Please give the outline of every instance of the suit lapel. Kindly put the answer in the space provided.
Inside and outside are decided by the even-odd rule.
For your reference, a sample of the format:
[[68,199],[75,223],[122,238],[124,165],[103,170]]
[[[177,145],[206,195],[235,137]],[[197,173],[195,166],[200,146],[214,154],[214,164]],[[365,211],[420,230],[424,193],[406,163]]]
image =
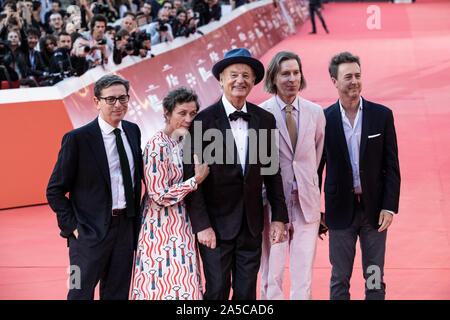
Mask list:
[[347,144],[344,131],[343,129],[342,118],[339,105],[339,101],[331,108],[334,108],[331,114],[332,118],[332,122],[336,126],[335,130],[336,130],[338,142],[345,159],[349,166],[351,167],[350,157],[349,156]]
[[363,103],[362,118],[361,139],[360,144],[360,149],[359,160],[361,164],[361,158],[362,160],[367,144],[369,128],[369,121],[371,117],[370,113],[371,111],[369,104],[363,99],[362,98]]
[[87,142],[91,148],[98,165],[105,179],[107,185],[110,191],[111,187],[111,180],[109,170],[109,166],[103,138],[100,127],[98,123],[97,118],[88,125],[88,135]]
[[301,147],[303,141],[306,133],[308,129],[308,126],[311,120],[311,116],[309,112],[307,112],[306,107],[302,105],[300,97],[298,97],[299,105],[298,103],[299,108],[298,115],[298,137],[296,147],[296,153],[298,152]]

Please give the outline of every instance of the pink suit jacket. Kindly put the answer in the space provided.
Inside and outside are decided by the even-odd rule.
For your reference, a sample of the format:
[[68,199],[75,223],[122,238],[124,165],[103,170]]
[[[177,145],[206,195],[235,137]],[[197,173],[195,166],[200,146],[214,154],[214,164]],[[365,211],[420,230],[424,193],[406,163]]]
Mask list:
[[322,108],[318,105],[298,96],[300,109],[298,120],[298,135],[295,153],[293,151],[285,121],[281,110],[275,96],[259,105],[264,109],[270,112],[274,115],[279,133],[279,145],[281,173],[283,182],[283,189],[287,205],[290,200],[294,176],[297,183],[299,200],[300,205],[307,223],[313,223],[320,220],[321,201],[320,194],[317,170],[321,159],[324,143],[324,137],[326,120]]

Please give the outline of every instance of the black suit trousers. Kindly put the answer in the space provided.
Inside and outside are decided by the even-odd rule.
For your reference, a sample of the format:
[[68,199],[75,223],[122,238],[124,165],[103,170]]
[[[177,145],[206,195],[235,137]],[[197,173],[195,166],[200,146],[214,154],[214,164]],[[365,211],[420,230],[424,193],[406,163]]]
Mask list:
[[309,9],[310,16],[312,27],[312,31],[315,32],[316,32],[315,15],[316,13],[319,18],[321,22],[324,29],[325,30],[327,30],[326,24],[320,11],[319,10],[320,6],[310,4]]
[[127,300],[129,295],[132,271],[134,243],[134,219],[124,215],[112,217],[105,239],[98,244],[92,247],[76,238],[72,234],[68,239],[70,264],[72,271],[69,284],[68,300],[92,300],[94,297],[94,291],[96,286],[100,281],[100,289],[99,291],[101,300]]
[[216,249],[212,249],[200,244],[199,248],[203,264],[203,268],[206,281],[206,290],[204,294],[204,300],[228,300],[230,293],[230,284],[232,285],[233,293],[232,300],[256,300],[257,275],[260,267],[261,249],[262,238],[261,234],[255,237],[250,233],[244,213],[244,217],[241,229],[236,237],[231,240],[223,240],[217,239]]

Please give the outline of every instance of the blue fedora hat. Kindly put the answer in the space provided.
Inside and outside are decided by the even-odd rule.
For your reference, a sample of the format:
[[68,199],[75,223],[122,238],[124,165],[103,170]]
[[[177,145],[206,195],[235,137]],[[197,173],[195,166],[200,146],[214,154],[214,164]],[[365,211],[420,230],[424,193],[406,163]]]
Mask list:
[[227,52],[222,60],[217,62],[212,69],[212,73],[218,81],[220,79],[219,75],[224,69],[230,65],[240,63],[246,64],[250,66],[254,71],[256,77],[255,84],[259,83],[263,79],[264,75],[264,67],[262,63],[257,59],[252,57],[250,51],[245,48],[236,48]]

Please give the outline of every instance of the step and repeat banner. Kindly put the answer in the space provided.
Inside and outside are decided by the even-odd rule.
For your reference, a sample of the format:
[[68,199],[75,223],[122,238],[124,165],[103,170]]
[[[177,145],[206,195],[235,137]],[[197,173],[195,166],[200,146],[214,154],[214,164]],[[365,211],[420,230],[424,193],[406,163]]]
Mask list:
[[[163,97],[172,89],[179,86],[191,87],[198,95],[202,109],[217,101],[221,95],[221,88],[211,72],[213,65],[223,58],[224,54],[232,48],[243,47],[249,49],[254,57],[258,58],[276,44],[287,37],[307,19],[307,11],[301,0],[285,0],[276,4],[271,1],[261,1],[238,8],[218,22],[213,23],[201,29],[205,35],[197,35],[192,39],[176,39],[172,45],[162,44],[154,47],[155,57],[143,60],[125,67],[120,66],[110,71],[130,81],[130,96],[129,109],[125,119],[137,123],[141,129],[143,145],[158,130],[164,127],[162,104]],[[10,158],[1,160],[0,209],[37,204],[46,203],[45,189],[57,156],[63,134],[73,128],[79,127],[93,120],[98,114],[93,101],[93,89],[95,80],[107,72],[97,68],[78,78],[66,80],[54,87],[43,91],[38,89],[23,89],[1,90],[8,91],[19,90],[28,94],[15,93],[7,96],[0,91],[0,106],[7,115],[7,125],[0,128],[0,133],[3,137],[0,143],[1,150],[13,150]],[[22,130],[18,136],[11,133]],[[11,100],[5,102],[5,95]]]

